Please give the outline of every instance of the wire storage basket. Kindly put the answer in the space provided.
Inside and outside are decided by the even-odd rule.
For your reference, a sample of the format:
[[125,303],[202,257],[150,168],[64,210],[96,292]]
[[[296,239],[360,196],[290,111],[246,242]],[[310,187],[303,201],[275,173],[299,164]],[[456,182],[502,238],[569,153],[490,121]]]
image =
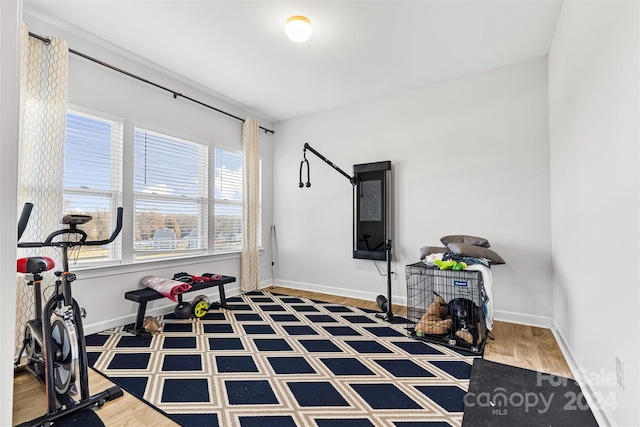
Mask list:
[[481,272],[474,270],[441,270],[437,267],[419,263],[405,266],[407,289],[407,327],[410,337],[481,354],[483,353],[488,331],[485,324],[484,304],[486,300]]

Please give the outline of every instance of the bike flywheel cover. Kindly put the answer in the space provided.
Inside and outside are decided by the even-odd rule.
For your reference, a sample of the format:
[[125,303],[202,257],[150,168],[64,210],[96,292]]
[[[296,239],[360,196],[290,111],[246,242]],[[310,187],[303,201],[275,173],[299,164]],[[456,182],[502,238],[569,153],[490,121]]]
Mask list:
[[51,332],[53,344],[54,363],[53,370],[54,368],[55,389],[57,394],[66,394],[70,386],[74,384],[79,368],[78,341],[75,326],[70,320],[66,320],[55,314],[51,316]]

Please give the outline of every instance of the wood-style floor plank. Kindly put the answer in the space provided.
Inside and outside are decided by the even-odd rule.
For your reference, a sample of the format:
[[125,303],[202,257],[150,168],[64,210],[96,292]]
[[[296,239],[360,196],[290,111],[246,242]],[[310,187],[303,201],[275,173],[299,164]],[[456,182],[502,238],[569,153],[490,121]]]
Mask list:
[[[100,408],[94,409],[106,427],[145,426],[170,427],[178,426],[178,424],[125,391],[123,396],[105,404]],[[33,419],[45,414],[47,409],[46,398],[44,386],[29,373],[25,371],[14,376],[13,426]],[[98,393],[114,385],[111,381],[89,368],[89,384],[90,394]]]
[[[569,368],[550,330],[528,326],[496,321],[493,330],[496,340],[489,339],[485,348],[485,359],[514,366],[571,377]],[[158,427],[171,427],[179,425],[130,394],[125,392],[124,396],[106,404],[95,411],[103,421],[106,427],[139,426],[150,425]],[[46,411],[44,387],[27,372],[16,374],[14,381],[13,425],[44,415]],[[266,291],[374,310],[378,309],[376,302],[274,286],[265,288]],[[90,392],[94,394],[110,387],[114,384],[91,369],[89,375]],[[406,307],[393,304],[393,313],[402,316],[406,316]]]

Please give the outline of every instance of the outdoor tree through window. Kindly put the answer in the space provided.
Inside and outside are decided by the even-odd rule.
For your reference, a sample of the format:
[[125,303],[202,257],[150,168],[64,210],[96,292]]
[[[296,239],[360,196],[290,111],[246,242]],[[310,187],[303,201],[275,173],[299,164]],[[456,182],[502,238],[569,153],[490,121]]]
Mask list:
[[184,254],[206,252],[207,248],[208,176],[208,146],[141,129],[136,127],[134,139],[135,153],[134,194],[135,202],[134,237],[133,235],[135,259],[149,259]]

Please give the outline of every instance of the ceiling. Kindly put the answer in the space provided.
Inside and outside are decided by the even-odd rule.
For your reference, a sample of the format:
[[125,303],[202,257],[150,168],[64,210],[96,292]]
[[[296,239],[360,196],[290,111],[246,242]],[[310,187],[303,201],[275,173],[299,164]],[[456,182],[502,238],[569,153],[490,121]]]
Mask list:
[[[65,23],[65,30],[86,32],[234,101],[251,111],[275,122],[361,102],[427,85],[435,82],[547,56],[562,4],[556,0],[456,1],[217,1],[157,0],[115,1],[46,1],[24,0],[24,11],[52,23]],[[283,29],[285,19],[296,14],[307,15],[314,27],[314,35],[304,44],[295,43],[286,38]]]

